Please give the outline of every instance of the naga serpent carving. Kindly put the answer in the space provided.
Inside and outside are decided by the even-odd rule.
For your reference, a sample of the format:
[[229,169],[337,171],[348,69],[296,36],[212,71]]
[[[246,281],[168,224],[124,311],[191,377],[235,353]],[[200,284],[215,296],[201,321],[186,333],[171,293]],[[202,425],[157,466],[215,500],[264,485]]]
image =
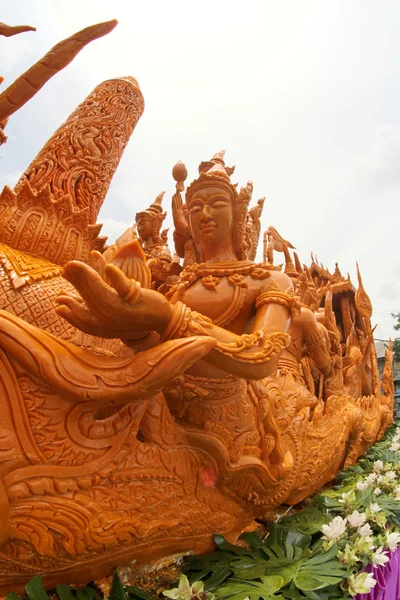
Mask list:
[[[116,245],[106,249],[96,219],[121,154],[143,110],[143,98],[135,79],[124,78],[102,83],[54,135],[22,177],[15,190],[4,188],[0,201],[0,592],[20,589],[34,574],[41,573],[46,584],[87,581],[101,576],[113,566],[189,550],[200,552],[212,548],[215,531],[234,539],[256,516],[267,515],[282,503],[298,503],[334,477],[339,469],[354,462],[384,431],[392,419],[391,349],[385,367],[382,395],[371,336],[369,300],[359,276],[358,290],[335,269],[334,275],[314,261],[307,269],[289,254],[292,246],[270,227],[266,261],[255,263],[263,200],[251,207],[252,184],[236,189],[222,151],[199,166],[199,174],[183,194],[187,171],[181,163],[173,172],[178,188],[172,200],[176,253],[184,259],[183,268],[168,249],[166,233],[160,233],[163,216],[160,197],[137,217],[138,237],[132,227]],[[284,252],[286,266],[283,270],[273,264],[274,251]],[[158,260],[165,260],[163,278]]]

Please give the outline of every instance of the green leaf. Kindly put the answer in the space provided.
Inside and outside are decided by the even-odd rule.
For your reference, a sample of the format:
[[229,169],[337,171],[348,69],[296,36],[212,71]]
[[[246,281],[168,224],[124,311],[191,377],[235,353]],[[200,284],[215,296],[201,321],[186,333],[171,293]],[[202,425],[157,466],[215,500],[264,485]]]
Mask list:
[[320,531],[323,524],[326,523],[331,517],[327,514],[327,510],[314,505],[311,506],[299,513],[287,517],[283,517],[280,522],[284,527],[293,530],[293,529],[307,535],[312,535]]
[[56,591],[58,596],[60,600],[76,600],[76,596],[71,589],[69,585],[64,585],[58,584],[60,585],[56,585]]
[[220,584],[224,582],[232,573],[232,569],[228,566],[221,565],[223,566],[217,566],[213,572],[210,578],[204,581],[204,592],[212,592],[220,586]]
[[234,554],[241,555],[249,554],[250,551],[238,546],[232,544],[227,541],[222,535],[218,534],[214,534],[213,538],[215,543],[221,550],[231,552]]
[[6,597],[6,600],[22,600],[22,598],[23,597],[19,596],[13,592],[9,592]]
[[312,501],[311,506],[317,506],[326,508],[330,510],[338,510],[342,511],[343,507],[342,503],[339,502],[333,498],[327,495],[321,495],[323,494],[319,495]]
[[231,566],[234,576],[240,579],[247,580],[251,580],[258,579],[266,575],[266,573],[268,566],[268,562],[264,559],[257,556],[252,557],[244,557],[237,561],[233,561]]
[[113,576],[112,583],[109,596],[110,600],[127,600],[127,595],[124,588],[118,573],[118,569],[116,569]]
[[289,588],[282,590],[283,597],[287,600],[305,600],[306,597],[299,591],[293,583],[292,583]]
[[25,587],[29,600],[50,600],[43,586],[42,579],[40,575],[36,575],[27,583]]
[[280,594],[276,597],[275,592],[279,590],[284,584],[283,579],[279,576],[267,576],[262,578],[261,582],[246,582],[238,581],[233,579],[227,584],[221,587],[216,593],[216,598],[221,599],[226,598],[230,600],[245,600],[247,597],[250,600],[260,600],[258,599],[268,600],[272,599],[275,600],[280,599],[284,600],[284,596]]
[[140,589],[136,586],[127,586],[125,589],[128,594],[129,599],[132,600],[158,600],[158,597],[152,595]]
[[346,577],[346,570],[336,558],[337,550],[335,543],[327,552],[316,554],[310,558],[303,561],[294,580],[296,587],[305,591],[311,591],[322,588],[341,582]]
[[262,547],[263,542],[257,532],[245,532],[240,535],[239,539],[245,541],[249,547],[252,551],[256,551],[261,545]]
[[100,600],[100,597],[92,587],[88,586],[84,586],[84,587],[75,589],[75,592],[77,596],[78,600]]
[[312,537],[311,535],[306,535],[296,530],[289,530],[286,537],[286,541],[294,546],[304,549],[309,547],[311,543]]
[[306,592],[306,596],[308,600],[342,600],[349,597],[340,587],[338,584],[336,585],[330,585],[323,589],[319,590],[317,594],[313,592]]

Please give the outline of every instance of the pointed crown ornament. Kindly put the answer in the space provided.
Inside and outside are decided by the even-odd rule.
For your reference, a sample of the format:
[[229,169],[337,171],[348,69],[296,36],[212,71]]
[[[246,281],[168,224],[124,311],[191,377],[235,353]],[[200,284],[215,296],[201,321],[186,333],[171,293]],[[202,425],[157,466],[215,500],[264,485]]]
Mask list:
[[151,236],[154,243],[158,243],[162,241],[160,234],[161,227],[167,213],[162,211],[162,201],[163,197],[166,192],[162,191],[156,198],[149,208],[143,211],[137,213],[135,218],[136,222],[141,218],[145,218],[151,221],[152,227],[152,232]]

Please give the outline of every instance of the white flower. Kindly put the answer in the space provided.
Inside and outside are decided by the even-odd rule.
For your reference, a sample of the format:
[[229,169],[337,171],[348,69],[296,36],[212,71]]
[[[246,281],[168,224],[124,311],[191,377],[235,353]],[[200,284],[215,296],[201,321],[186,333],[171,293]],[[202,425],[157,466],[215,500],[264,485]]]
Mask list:
[[392,470],[391,470],[386,473],[386,478],[389,480],[387,481],[392,481],[396,479],[396,473]]
[[373,514],[377,513],[381,511],[381,508],[378,503],[371,503],[369,507],[369,510],[371,514]]
[[386,477],[385,475],[379,475],[377,478],[377,482],[378,484],[385,483]]
[[357,482],[356,486],[358,490],[365,491],[369,486],[369,484],[364,481],[361,481]]
[[383,551],[383,547],[381,546],[373,553],[372,558],[372,565],[375,567],[380,566],[384,566],[386,562],[390,561],[389,560],[389,557],[386,552]]
[[366,524],[359,528],[358,532],[361,536],[366,537],[368,537],[372,535],[372,530],[368,522]]
[[396,452],[399,451],[400,447],[400,442],[396,441],[394,441],[391,445],[389,449]]
[[336,516],[328,525],[324,524],[321,529],[324,534],[323,539],[328,540],[333,540],[339,538],[345,532],[346,528],[347,518],[343,519],[341,516]]
[[383,469],[384,463],[383,465],[383,461],[380,460],[376,460],[378,461],[375,461],[373,468],[375,472],[378,472]]
[[400,533],[396,532],[392,532],[386,535],[386,544],[388,548],[392,551],[396,550],[397,546],[400,542]]
[[359,527],[365,523],[366,519],[366,514],[364,513],[359,513],[359,511],[358,510],[354,510],[352,514],[348,516],[348,522],[350,526],[355,528]]
[[346,504],[350,504],[356,500],[355,494],[354,490],[350,490],[352,491],[342,493],[341,497],[338,501],[339,503]]
[[400,500],[400,486],[398,486],[394,489],[395,499],[396,500]]
[[374,489],[374,494],[377,496],[379,496],[382,492],[380,488],[378,487]]
[[375,473],[371,473],[366,477],[364,481],[370,485],[372,485],[376,479],[377,478],[377,474]]
[[371,573],[362,572],[357,575],[353,574],[348,579],[348,590],[351,595],[354,596],[358,594],[365,594],[369,593],[372,588],[376,585],[376,581]]

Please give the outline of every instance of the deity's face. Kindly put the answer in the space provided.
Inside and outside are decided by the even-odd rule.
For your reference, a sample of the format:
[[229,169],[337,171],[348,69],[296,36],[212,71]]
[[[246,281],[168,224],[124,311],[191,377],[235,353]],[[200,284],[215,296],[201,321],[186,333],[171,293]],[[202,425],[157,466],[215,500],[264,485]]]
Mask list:
[[149,217],[145,215],[140,215],[136,220],[137,230],[139,237],[143,240],[147,240],[151,237],[152,233],[152,225],[151,221]]
[[195,191],[188,203],[188,210],[190,226],[193,238],[196,246],[208,246],[219,245],[224,242],[231,242],[234,223],[234,218],[232,200],[228,192],[223,188],[216,185]]

